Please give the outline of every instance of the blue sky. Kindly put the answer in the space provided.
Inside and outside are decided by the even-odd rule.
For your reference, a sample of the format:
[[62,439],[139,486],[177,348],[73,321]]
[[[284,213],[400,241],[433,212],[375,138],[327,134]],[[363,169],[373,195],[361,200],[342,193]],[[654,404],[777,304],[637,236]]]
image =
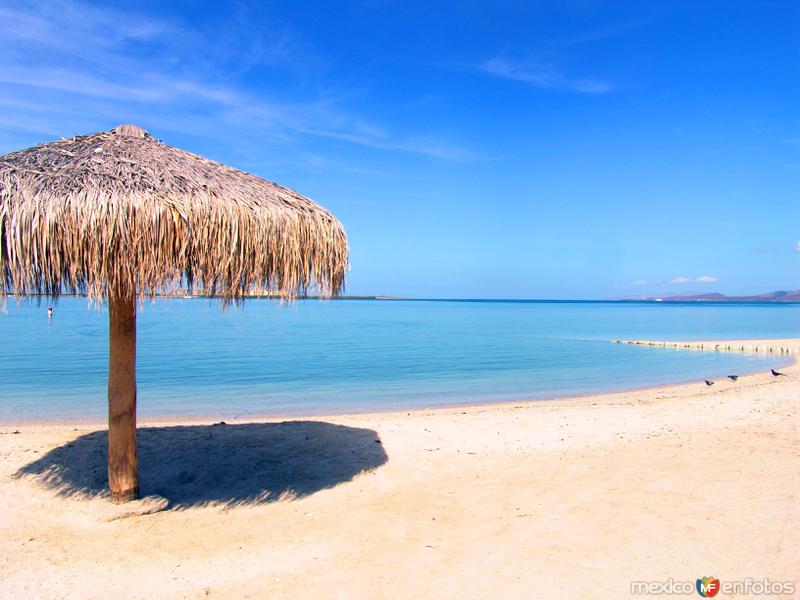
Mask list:
[[135,122],[165,141],[288,185],[330,208],[345,224],[353,251],[347,293],[429,297],[598,298],[713,291],[736,294],[800,287],[800,2],[598,2],[587,0],[556,2],[395,2],[388,0],[341,2],[190,2],[90,3],[54,0],[0,3],[0,153],[61,137],[107,129],[120,123]]

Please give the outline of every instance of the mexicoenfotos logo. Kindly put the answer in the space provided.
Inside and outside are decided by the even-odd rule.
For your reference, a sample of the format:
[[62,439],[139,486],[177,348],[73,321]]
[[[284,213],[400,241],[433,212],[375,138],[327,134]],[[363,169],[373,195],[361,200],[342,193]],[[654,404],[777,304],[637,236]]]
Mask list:
[[696,589],[700,596],[705,597],[713,597],[717,595],[720,590],[720,580],[714,577],[704,577],[701,579],[696,579]]
[[704,577],[693,582],[689,580],[678,580],[671,578],[665,580],[637,581],[632,581],[630,587],[631,595],[676,595],[693,596],[697,593],[704,598],[712,598],[720,594],[720,597],[732,595],[745,596],[749,595],[760,596],[767,595],[772,596],[785,594],[794,595],[797,589],[797,582],[792,580],[776,581],[765,577],[759,579],[748,577],[738,580],[728,580],[722,581],[715,577]]

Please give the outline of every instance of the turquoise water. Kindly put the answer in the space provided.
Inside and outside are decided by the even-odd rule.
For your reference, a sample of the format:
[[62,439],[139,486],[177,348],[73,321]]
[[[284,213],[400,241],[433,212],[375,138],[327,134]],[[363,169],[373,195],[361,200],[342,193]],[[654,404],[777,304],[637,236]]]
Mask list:
[[[220,417],[272,414],[302,414],[444,405],[448,404],[534,398],[550,398],[747,373],[785,364],[785,359],[721,353],[668,350],[609,344],[615,338],[680,339],[714,339],[800,337],[800,305],[683,305],[677,304],[451,301],[300,301],[288,306],[269,300],[252,300],[223,312],[216,300],[172,299],[145,304],[139,311],[138,351],[139,414],[144,417],[204,415]],[[79,298],[63,298],[55,307],[53,319],[47,319],[47,304],[9,302],[0,319],[0,420],[104,418],[106,407],[107,314]]]

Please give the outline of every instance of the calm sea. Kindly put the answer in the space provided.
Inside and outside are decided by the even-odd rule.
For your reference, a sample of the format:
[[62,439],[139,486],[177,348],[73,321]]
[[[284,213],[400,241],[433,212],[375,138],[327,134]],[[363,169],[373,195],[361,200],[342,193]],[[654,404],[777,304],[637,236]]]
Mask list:
[[[140,309],[138,329],[139,414],[144,417],[203,415],[217,417],[275,414],[286,415],[414,407],[533,398],[542,399],[754,372],[787,363],[785,359],[722,353],[678,351],[609,344],[612,338],[683,339],[714,339],[800,337],[800,305],[757,305],[462,301],[301,301],[288,305],[269,300],[253,300],[223,311],[215,300],[169,299],[146,304]],[[106,411],[107,314],[79,298],[64,298],[55,306],[53,319],[47,318],[47,304],[8,302],[0,317],[0,420],[57,419],[104,419]]]

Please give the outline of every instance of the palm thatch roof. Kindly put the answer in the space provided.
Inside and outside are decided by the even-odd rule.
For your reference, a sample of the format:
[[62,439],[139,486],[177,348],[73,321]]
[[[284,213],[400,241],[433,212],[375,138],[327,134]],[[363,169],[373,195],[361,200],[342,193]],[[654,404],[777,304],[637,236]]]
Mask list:
[[348,260],[348,246],[344,228],[334,216],[318,204],[283,186],[159,142],[138,126],[124,125],[106,132],[57,141],[0,156],[0,297],[12,292],[53,295],[68,291],[99,299],[136,291],[140,296],[170,290],[184,284],[227,299],[241,297],[254,285],[288,298],[314,290],[329,296],[341,292]]

